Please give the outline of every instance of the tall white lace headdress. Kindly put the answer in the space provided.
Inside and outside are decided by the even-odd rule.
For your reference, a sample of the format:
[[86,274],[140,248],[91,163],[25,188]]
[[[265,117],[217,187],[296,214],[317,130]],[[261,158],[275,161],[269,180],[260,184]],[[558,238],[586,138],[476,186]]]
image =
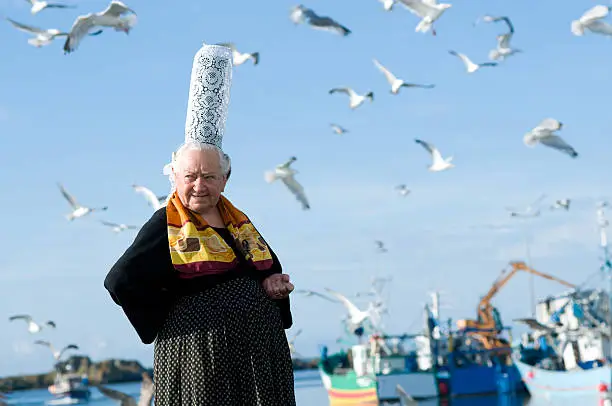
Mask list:
[[[232,78],[233,62],[232,50],[225,46],[203,44],[194,57],[191,75],[185,129],[185,142],[193,141],[215,145],[221,150],[230,99],[230,91]],[[175,157],[173,153],[171,164],[164,166],[164,174],[169,176],[171,184],[171,195],[175,189],[174,179],[172,173],[172,167]]]

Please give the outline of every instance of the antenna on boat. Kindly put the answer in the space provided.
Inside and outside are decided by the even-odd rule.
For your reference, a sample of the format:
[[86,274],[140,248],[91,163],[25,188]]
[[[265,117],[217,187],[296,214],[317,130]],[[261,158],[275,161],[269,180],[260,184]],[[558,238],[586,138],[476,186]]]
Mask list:
[[604,208],[608,207],[610,205],[604,201],[599,203],[598,202],[597,212],[598,224],[600,231],[600,244],[602,248],[604,256],[603,263],[601,267],[601,271],[612,271],[612,263],[610,259],[608,243],[607,235],[606,230],[609,225],[609,223],[605,216]]

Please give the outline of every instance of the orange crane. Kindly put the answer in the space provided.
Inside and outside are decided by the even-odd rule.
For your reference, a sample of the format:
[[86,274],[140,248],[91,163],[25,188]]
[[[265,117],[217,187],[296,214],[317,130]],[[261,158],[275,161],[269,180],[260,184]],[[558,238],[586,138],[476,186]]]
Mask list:
[[510,262],[512,269],[509,273],[504,270],[494,283],[486,295],[480,299],[477,311],[478,316],[478,320],[469,320],[463,319],[457,321],[457,326],[459,330],[467,330],[466,333],[477,337],[482,343],[486,349],[509,347],[509,343],[500,336],[503,328],[497,309],[491,304],[491,300],[510,279],[519,271],[524,271],[541,277],[550,280],[558,282],[570,288],[576,288],[576,286],[559,278],[537,271],[529,267],[522,261]]

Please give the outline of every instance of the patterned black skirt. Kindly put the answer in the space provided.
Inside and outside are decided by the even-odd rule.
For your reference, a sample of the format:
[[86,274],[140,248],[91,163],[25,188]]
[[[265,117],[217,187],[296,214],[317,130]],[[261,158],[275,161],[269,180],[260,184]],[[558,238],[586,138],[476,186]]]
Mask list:
[[155,406],[295,406],[293,371],[290,352],[278,307],[266,295],[259,281],[244,277],[226,282],[204,292],[181,298],[171,312],[156,340],[154,354]]

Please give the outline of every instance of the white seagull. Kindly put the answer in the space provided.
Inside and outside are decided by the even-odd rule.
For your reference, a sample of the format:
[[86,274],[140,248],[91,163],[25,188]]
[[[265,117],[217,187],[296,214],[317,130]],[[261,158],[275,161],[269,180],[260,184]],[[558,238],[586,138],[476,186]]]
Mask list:
[[64,352],[68,351],[69,350],[79,350],[78,346],[74,344],[70,344],[66,346],[60,350],[55,349],[55,348],[50,342],[42,340],[38,340],[33,343],[35,344],[42,345],[48,347],[51,351],[55,360],[58,361],[60,360]]
[[[421,18],[421,20],[415,29],[415,32],[421,32],[425,33],[429,31],[433,24],[447,9],[452,7],[452,4],[439,3],[435,0],[399,0],[409,11]],[[432,30],[432,34],[436,35],[435,30]]]
[[353,89],[349,88],[334,88],[329,90],[329,94],[339,93],[343,93],[349,95],[349,106],[351,109],[355,109],[361,105],[366,99],[370,99],[370,102],[374,100],[374,92],[369,92],[364,95],[360,95],[356,93]]
[[96,388],[104,395],[111,399],[118,401],[120,406],[151,406],[154,394],[155,386],[150,376],[145,372],[142,373],[142,380],[139,399],[137,401],[132,397],[118,390],[107,388],[106,386],[96,385]]
[[554,204],[551,206],[551,210],[562,209],[568,211],[570,207],[571,201],[571,199],[567,198],[563,198],[565,199],[556,200]]
[[428,88],[432,88],[436,86],[430,84],[426,85],[420,84],[407,83],[403,80],[398,78],[395,76],[377,60],[373,59],[374,64],[384,75],[386,79],[391,86],[391,94],[398,94],[400,88],[405,87],[409,88],[411,87]]
[[289,166],[298,159],[295,157],[291,157],[288,161],[283,164],[279,165],[272,171],[266,171],[264,174],[264,178],[266,182],[271,183],[278,179],[280,179],[294,195],[299,202],[301,203],[304,210],[311,208],[307,200],[303,187],[295,180],[295,176],[298,172]]
[[[9,321],[20,320],[25,320],[28,325],[28,329],[29,333],[34,334],[39,332],[43,329],[43,325],[37,323],[33,321],[32,317],[28,315],[16,315],[9,317]],[[56,324],[52,321],[47,321],[45,325],[56,329]]]
[[65,5],[66,4],[52,3],[48,3],[47,1],[31,0],[25,0],[32,5],[31,10],[31,14],[33,14],[34,15],[47,8],[56,8],[60,9],[75,8],[75,6]]
[[370,319],[375,325],[377,323],[378,315],[371,303],[369,305],[368,309],[364,311],[360,310],[359,308],[343,295],[335,291],[328,288],[325,288],[326,291],[337,298],[344,306],[348,312],[348,320],[351,325],[353,329],[360,326],[366,319]]
[[337,124],[332,123],[330,125],[334,133],[340,135],[344,134],[348,132],[348,130],[344,128]]
[[151,207],[156,211],[161,208],[167,197],[167,195],[162,196],[158,196],[146,187],[139,185],[134,184],[132,187],[134,191],[143,195],[147,201],[150,207]]
[[128,225],[120,223],[114,223],[105,221],[101,221],[101,225],[102,224],[109,227],[116,233],[118,233],[129,229],[131,230],[135,230],[140,228],[141,227],[130,225]]
[[428,168],[430,171],[435,172],[442,171],[454,167],[454,164],[451,163],[453,156],[447,158],[443,158],[441,154],[437,148],[433,145],[424,141],[419,139],[415,139],[415,142],[420,145],[424,148],[431,154],[432,160],[432,164]]
[[43,46],[49,45],[55,38],[69,35],[56,29],[43,29],[35,27],[20,23],[11,19],[7,18],[7,19],[13,26],[21,31],[34,35],[33,38],[28,39],[28,43],[31,45],[39,48]]
[[79,218],[84,216],[92,212],[97,211],[105,211],[109,208],[107,206],[96,208],[91,208],[83,206],[77,203],[73,196],[70,195],[62,185],[58,183],[58,188],[59,186],[61,192],[64,197],[70,204],[73,210],[73,212],[67,215],[67,219],[71,221],[75,219],[75,218]]
[[577,152],[559,136],[554,133],[556,131],[562,128],[563,124],[557,120],[552,118],[546,118],[541,123],[526,134],[525,134],[523,139],[525,146],[534,147],[538,142],[548,147],[559,150],[559,151],[567,154],[574,159],[578,156]]
[[490,60],[503,60],[508,57],[517,53],[523,52],[521,50],[512,48],[510,45],[510,42],[514,34],[514,29],[513,25],[508,17],[504,16],[495,17],[487,15],[483,17],[483,21],[489,22],[493,22],[504,21],[508,27],[509,31],[507,33],[496,36],[498,43],[496,49],[490,51],[489,56]]
[[296,351],[294,344],[297,337],[301,334],[302,330],[303,329],[299,329],[293,336],[291,339],[288,339],[288,343],[291,355],[299,355]]
[[601,20],[610,14],[611,6],[596,5],[584,13],[580,19],[571,22],[571,32],[577,36],[583,36],[586,29],[594,33],[612,36],[612,26],[606,22]]
[[347,37],[351,32],[349,29],[331,18],[326,16],[319,16],[312,10],[300,4],[292,9],[290,16],[291,20],[296,24],[305,23],[309,24],[312,28],[337,33]]
[[337,300],[336,300],[318,292],[311,290],[309,290],[299,289],[294,291],[297,293],[302,294],[307,297],[311,297],[316,296],[329,301],[332,302],[337,302]]
[[253,61],[253,65],[257,65],[259,61],[259,52],[247,53],[242,53],[238,51],[234,43],[220,43],[216,45],[228,47],[232,50],[233,65],[238,66],[244,63],[250,59]]
[[84,37],[92,32],[95,27],[112,27],[117,31],[121,31],[128,34],[137,21],[136,13],[120,1],[113,0],[104,11],[96,13],[91,13],[77,17],[72,27],[64,46],[64,52],[69,53],[75,51]]
[[391,11],[398,0],[378,0],[382,3],[384,11]]
[[474,73],[482,67],[490,67],[497,66],[498,62],[488,62],[477,64],[473,62],[464,54],[458,53],[452,50],[448,51],[452,55],[456,56],[462,60],[465,66],[468,73]]
[[406,196],[412,192],[407,188],[408,187],[404,184],[401,184],[395,187],[395,188],[399,193],[402,196]]

